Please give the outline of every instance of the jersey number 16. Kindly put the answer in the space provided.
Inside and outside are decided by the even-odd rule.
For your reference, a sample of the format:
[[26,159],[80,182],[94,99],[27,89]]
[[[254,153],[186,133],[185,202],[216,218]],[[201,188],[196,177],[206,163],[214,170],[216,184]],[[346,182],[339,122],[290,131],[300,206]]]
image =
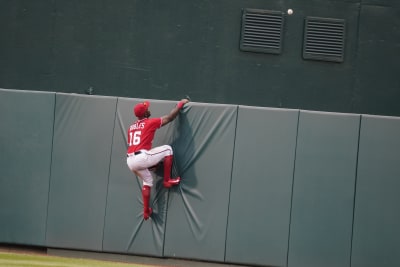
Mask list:
[[134,145],[138,145],[140,142],[141,131],[135,131],[134,133],[132,132],[129,133],[130,137],[129,135],[129,146]]

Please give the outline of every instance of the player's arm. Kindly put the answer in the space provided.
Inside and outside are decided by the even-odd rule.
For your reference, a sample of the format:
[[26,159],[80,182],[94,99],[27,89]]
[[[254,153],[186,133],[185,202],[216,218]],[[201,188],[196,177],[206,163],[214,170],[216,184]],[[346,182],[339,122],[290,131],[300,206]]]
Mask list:
[[169,114],[162,117],[161,120],[162,118],[161,126],[163,126],[169,123],[175,119],[178,115],[180,110],[182,109],[185,104],[189,102],[189,100],[187,99],[182,99],[182,100],[178,102],[178,104],[173,108]]

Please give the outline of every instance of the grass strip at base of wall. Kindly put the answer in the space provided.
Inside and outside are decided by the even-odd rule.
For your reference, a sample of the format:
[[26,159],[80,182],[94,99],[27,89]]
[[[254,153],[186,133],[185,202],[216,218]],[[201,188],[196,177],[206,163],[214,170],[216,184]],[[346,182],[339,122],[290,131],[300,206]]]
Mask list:
[[141,265],[129,263],[119,262],[102,261],[86,259],[67,258],[54,256],[31,254],[20,253],[0,252],[0,267],[47,267],[45,266],[54,267],[155,267],[150,265]]

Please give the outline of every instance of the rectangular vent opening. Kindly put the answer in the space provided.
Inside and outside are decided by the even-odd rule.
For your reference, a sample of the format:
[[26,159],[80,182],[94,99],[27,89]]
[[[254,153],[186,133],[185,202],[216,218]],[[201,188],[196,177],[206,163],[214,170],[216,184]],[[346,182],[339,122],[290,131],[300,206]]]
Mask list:
[[284,17],[282,12],[278,11],[263,10],[257,9],[244,9],[242,17],[242,27],[241,32],[240,49],[243,51],[259,52],[276,54],[280,54],[282,50],[282,37]]
[[305,21],[303,56],[304,59],[318,60],[338,62],[344,62],[345,38],[345,20],[341,19],[324,18],[316,17],[307,17]]

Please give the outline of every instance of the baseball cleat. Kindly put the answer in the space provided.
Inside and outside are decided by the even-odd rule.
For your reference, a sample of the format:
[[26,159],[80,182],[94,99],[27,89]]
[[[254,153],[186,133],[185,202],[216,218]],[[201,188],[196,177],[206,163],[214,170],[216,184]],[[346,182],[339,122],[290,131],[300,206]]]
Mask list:
[[148,208],[146,212],[145,210],[143,214],[144,220],[148,220],[152,213],[152,208]]
[[175,179],[169,179],[168,181],[164,181],[163,184],[165,188],[172,188],[170,187],[175,186],[179,184],[181,179],[182,178],[178,177]]

